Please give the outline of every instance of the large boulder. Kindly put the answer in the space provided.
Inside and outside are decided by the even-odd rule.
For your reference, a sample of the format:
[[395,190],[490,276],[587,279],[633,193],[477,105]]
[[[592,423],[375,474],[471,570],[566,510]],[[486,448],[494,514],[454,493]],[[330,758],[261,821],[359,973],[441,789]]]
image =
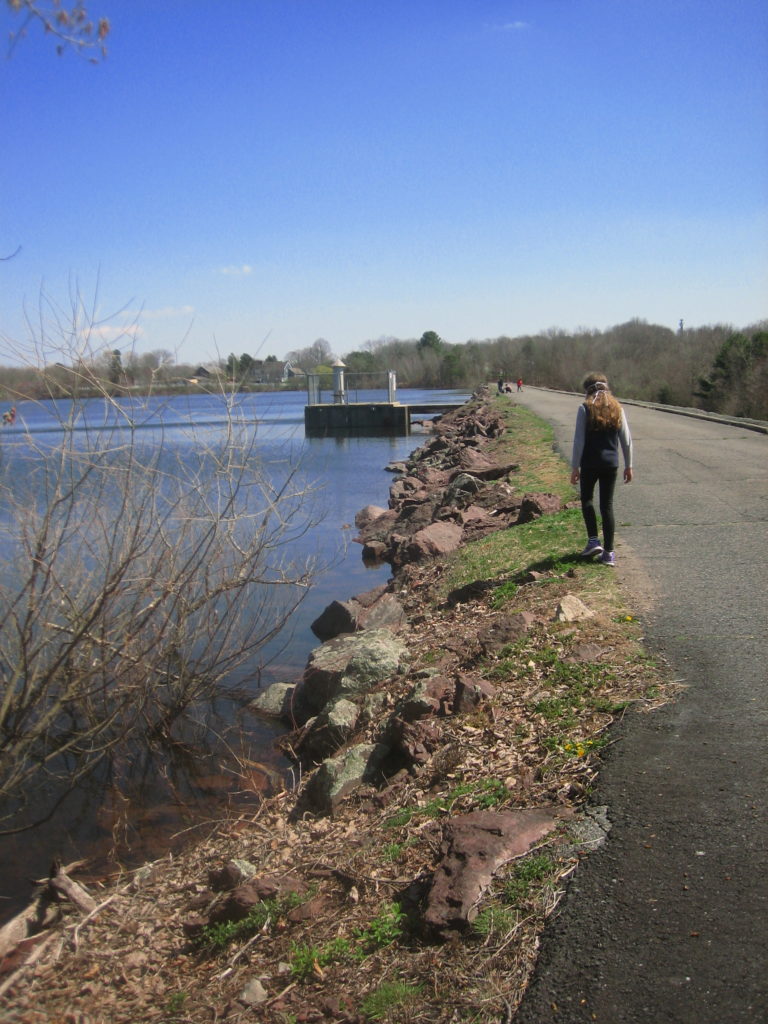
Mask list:
[[358,530],[363,530],[382,516],[386,514],[387,510],[379,506],[371,505],[367,505],[356,513],[355,518],[355,525]]
[[470,503],[474,495],[481,489],[482,485],[478,477],[470,473],[460,472],[443,492],[442,501],[443,505],[466,505]]
[[395,527],[397,520],[397,511],[393,509],[387,509],[377,516],[370,518],[362,517],[358,535],[354,538],[357,543],[365,544],[373,541],[386,542]]
[[472,504],[460,511],[459,521],[463,528],[465,542],[477,539],[504,528],[508,525],[504,519],[493,515],[476,505]]
[[443,556],[457,549],[461,543],[463,532],[462,526],[453,522],[438,521],[433,523],[417,532],[398,546],[394,556],[394,561],[397,566],[410,562],[419,562],[432,558]]
[[254,698],[250,703],[251,710],[268,717],[276,718],[290,723],[294,713],[294,699],[297,688],[297,683],[290,683],[278,682],[267,687]]
[[316,712],[321,710],[331,701],[343,696],[353,700],[366,694],[387,678],[397,673],[407,653],[406,645],[388,629],[375,629],[339,636],[316,648],[311,652],[303,675],[302,696],[308,707]]

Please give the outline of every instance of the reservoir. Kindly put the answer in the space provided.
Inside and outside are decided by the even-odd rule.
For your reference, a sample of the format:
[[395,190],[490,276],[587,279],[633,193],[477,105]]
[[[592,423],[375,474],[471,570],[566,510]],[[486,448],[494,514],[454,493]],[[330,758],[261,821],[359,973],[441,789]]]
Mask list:
[[[49,402],[18,403],[16,423],[0,430],[0,494],[16,494],[33,505],[44,488],[43,465],[61,439],[62,428],[72,432],[72,446],[86,448],[89,432],[103,428],[106,420],[119,438],[122,420],[131,429],[137,450],[150,455],[159,443],[172,458],[203,463],[207,446],[215,447],[231,424],[251,438],[253,455],[275,484],[293,472],[311,497],[312,527],[292,533],[284,554],[289,560],[318,559],[325,567],[291,616],[286,628],[258,650],[258,661],[237,668],[230,682],[240,696],[227,695],[199,709],[179,742],[169,748],[158,742],[147,743],[106,762],[73,788],[50,782],[43,822],[33,805],[0,825],[0,920],[6,919],[29,899],[32,879],[46,876],[54,856],[66,863],[86,858],[94,876],[116,865],[129,868],[158,857],[242,808],[254,807],[262,793],[290,778],[291,767],[275,752],[274,741],[283,729],[242,710],[246,701],[267,684],[299,678],[311,649],[319,644],[309,626],[333,599],[344,600],[389,580],[390,566],[365,567],[359,546],[353,542],[355,513],[369,503],[386,507],[392,475],[386,465],[403,460],[426,439],[426,435],[304,437],[304,392],[247,393],[230,398],[230,413],[224,414],[221,396],[203,394],[124,400],[105,408],[103,400],[86,400],[75,416]],[[20,506],[3,500],[0,509],[0,582],[5,596],[13,593],[14,576],[19,570],[19,551],[14,549]],[[398,400],[407,405],[467,400],[468,392],[399,389]]]

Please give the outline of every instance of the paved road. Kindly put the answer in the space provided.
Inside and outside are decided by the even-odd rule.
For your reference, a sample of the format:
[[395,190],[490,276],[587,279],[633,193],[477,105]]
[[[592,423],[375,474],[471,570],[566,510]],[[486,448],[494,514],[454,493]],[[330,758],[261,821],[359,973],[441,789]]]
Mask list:
[[[544,936],[539,968],[514,1024],[652,1022],[656,1024],[732,1024],[768,1022],[768,567],[768,436],[729,425],[628,405],[626,409],[635,444],[635,482],[617,487],[617,574],[642,612],[648,648],[662,652],[687,689],[677,702],[649,715],[631,715],[603,768],[594,801],[608,806],[612,828],[605,844],[581,865],[565,900]],[[558,447],[568,455],[579,397],[528,389],[514,398],[554,424]]]

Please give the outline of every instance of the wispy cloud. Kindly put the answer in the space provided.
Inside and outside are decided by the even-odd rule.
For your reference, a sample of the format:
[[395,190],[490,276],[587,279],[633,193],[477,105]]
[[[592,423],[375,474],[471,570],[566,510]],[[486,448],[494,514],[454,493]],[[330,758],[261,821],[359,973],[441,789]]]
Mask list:
[[486,26],[490,31],[499,32],[513,32],[525,30],[530,27],[530,23],[523,21],[512,21],[503,23],[489,24]]
[[219,273],[231,276],[247,276],[253,272],[253,266],[246,264],[241,265],[232,265],[219,268]]
[[104,342],[113,343],[118,341],[131,342],[142,336],[145,332],[139,323],[133,323],[123,326],[106,324],[90,328],[87,333],[90,338],[97,338]]

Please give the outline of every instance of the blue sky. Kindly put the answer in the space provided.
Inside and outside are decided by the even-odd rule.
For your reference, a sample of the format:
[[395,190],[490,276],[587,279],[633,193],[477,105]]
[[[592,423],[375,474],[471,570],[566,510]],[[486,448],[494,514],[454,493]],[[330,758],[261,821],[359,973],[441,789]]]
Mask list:
[[[24,351],[42,290],[65,309],[74,288],[108,321],[99,330],[106,343],[128,324],[138,352],[168,349],[181,361],[200,362],[230,352],[282,356],[323,337],[338,356],[386,335],[412,339],[431,329],[452,342],[583,326],[601,328],[637,317],[669,326],[729,323],[742,327],[768,316],[768,7],[763,0],[212,0],[90,0],[90,12],[111,19],[108,59],[96,65],[56,48],[35,26],[0,64],[0,257],[20,252],[0,265],[0,334]],[[2,2],[0,24],[4,38],[18,24]]]

